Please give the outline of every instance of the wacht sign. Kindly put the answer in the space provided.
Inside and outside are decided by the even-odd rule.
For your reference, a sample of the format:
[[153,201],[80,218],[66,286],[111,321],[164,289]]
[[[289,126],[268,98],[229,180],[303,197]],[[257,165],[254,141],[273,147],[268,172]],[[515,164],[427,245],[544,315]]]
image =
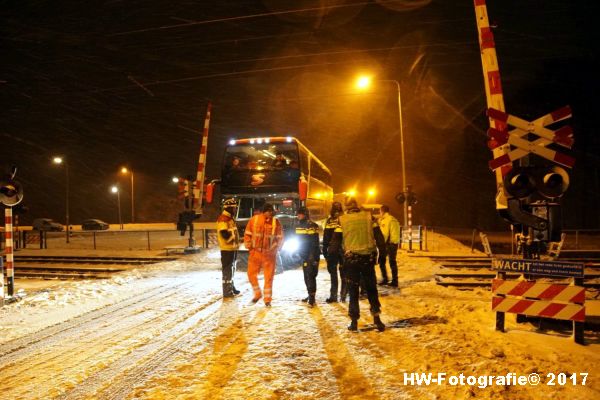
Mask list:
[[492,269],[495,270],[505,272],[512,272],[535,275],[541,275],[563,277],[584,277],[584,263],[577,263],[550,261],[527,259],[504,259],[494,258],[492,261]]

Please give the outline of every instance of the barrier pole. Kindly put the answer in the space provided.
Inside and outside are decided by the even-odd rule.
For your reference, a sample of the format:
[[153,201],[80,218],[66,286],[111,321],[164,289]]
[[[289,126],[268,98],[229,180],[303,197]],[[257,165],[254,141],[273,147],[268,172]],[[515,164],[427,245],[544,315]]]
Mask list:
[[6,207],[5,212],[5,245],[7,286],[8,296],[13,296],[14,292],[14,266],[13,243],[13,218],[12,207]]
[[0,257],[0,307],[4,306],[4,274],[3,259],[4,258]]
[[408,222],[409,242],[409,247],[408,251],[411,252],[412,252],[412,206],[410,205],[408,205]]
[[[505,332],[505,312],[496,312],[496,325],[495,327],[496,331]],[[504,280],[506,277],[506,273],[504,272],[497,272],[497,278],[500,279]]]
[[[575,343],[582,345],[584,345],[584,322],[574,321],[573,322],[573,331],[574,339]],[[577,286],[583,287],[584,279],[582,278],[574,278],[574,285]]]

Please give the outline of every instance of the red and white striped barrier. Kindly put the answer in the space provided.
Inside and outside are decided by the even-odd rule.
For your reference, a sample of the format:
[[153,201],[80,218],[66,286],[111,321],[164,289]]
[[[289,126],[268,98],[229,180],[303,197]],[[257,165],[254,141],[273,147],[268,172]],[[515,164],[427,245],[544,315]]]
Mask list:
[[494,279],[492,283],[492,311],[499,312],[507,312],[549,318],[585,322],[585,287],[562,284],[541,283],[533,281],[526,281]]
[[197,171],[197,175],[193,190],[194,196],[194,202],[193,207],[197,214],[202,214],[202,205],[203,201],[202,199],[204,191],[204,181],[206,165],[206,158],[208,142],[208,136],[212,105],[210,101],[207,106],[207,110],[204,124],[202,140]]
[[[493,33],[489,23],[488,12],[485,0],[474,0],[475,13],[478,32],[486,98],[488,107],[504,111],[505,107],[500,75],[499,66]],[[497,190],[496,201],[496,207],[498,210],[507,208],[507,194],[504,187],[503,177],[510,172],[513,164],[504,164],[500,168],[494,169]],[[507,143],[501,144],[495,143],[491,138],[489,146],[493,154],[493,158],[499,158],[504,156],[510,152],[510,147]],[[507,125],[501,121],[489,118],[490,126],[500,131],[504,131]]]
[[14,266],[13,243],[13,216],[11,207],[5,207],[5,228],[4,232],[5,242],[5,248],[6,264],[5,268],[6,274],[8,296],[12,296],[14,293]]

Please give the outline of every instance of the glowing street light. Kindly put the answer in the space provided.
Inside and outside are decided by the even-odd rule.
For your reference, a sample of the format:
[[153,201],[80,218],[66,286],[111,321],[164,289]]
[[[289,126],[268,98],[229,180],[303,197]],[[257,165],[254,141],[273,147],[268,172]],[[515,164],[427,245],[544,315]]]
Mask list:
[[122,229],[123,231],[123,225],[121,215],[121,209],[120,196],[120,192],[118,186],[112,186],[111,188],[111,192],[117,194],[118,215],[118,219],[121,231]]
[[356,84],[357,88],[362,90],[368,88],[371,84],[371,77],[367,76],[361,76],[357,79]]
[[[395,84],[397,88],[398,101],[399,121],[400,140],[401,160],[402,188],[403,193],[406,194],[408,191],[407,186],[405,162],[404,140],[403,131],[403,118],[402,111],[401,92],[401,88],[400,83],[396,80],[376,80],[376,82],[391,82]],[[371,78],[367,76],[362,76],[357,79],[356,84],[357,88],[363,90],[369,87],[371,82]],[[408,224],[407,223],[407,214],[408,206],[407,202],[404,202],[404,225]]]
[[130,173],[131,187],[131,221],[133,224],[135,220],[134,215],[134,174],[133,170],[124,167],[121,168],[121,173],[124,174]]
[[66,219],[65,223],[66,229],[66,243],[69,243],[70,239],[70,234],[69,211],[69,173],[68,164],[65,158],[57,156],[53,157],[53,163],[59,165],[64,164],[65,168],[66,186],[66,194],[65,199],[66,205],[65,209],[66,215]]
[[374,197],[376,194],[376,190],[372,188],[368,190],[368,196],[370,197]]

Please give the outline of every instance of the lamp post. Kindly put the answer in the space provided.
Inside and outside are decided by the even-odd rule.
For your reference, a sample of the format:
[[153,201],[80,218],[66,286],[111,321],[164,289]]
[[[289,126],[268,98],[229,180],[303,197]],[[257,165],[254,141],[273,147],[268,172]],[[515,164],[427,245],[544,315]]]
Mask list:
[[[403,119],[401,95],[401,88],[400,83],[396,80],[376,80],[376,82],[391,82],[395,84],[397,89],[398,101],[399,126],[400,138],[401,161],[402,189],[403,193],[407,194],[407,187],[405,161],[404,141],[403,128]],[[356,82],[356,86],[360,89],[365,89],[369,87],[371,83],[371,78],[367,76],[360,76]],[[407,223],[408,205],[406,201],[403,203],[404,219],[404,225],[408,224]]]
[[124,174],[130,173],[131,189],[131,221],[133,224],[135,220],[134,213],[134,173],[132,169],[129,169],[125,167],[121,167],[121,173]]
[[376,201],[376,196],[377,192],[375,188],[372,188],[368,190],[367,194],[369,199],[372,199],[372,202],[375,203]]
[[119,188],[116,186],[112,186],[111,188],[111,192],[117,194],[118,214],[118,219],[121,231],[122,229],[123,231],[123,225],[121,216],[121,212],[120,193]]
[[53,163],[59,165],[64,164],[65,168],[66,188],[66,194],[65,198],[66,208],[65,206],[66,214],[66,243],[70,243],[70,234],[69,211],[69,173],[68,164],[65,158],[57,156],[53,158]]

